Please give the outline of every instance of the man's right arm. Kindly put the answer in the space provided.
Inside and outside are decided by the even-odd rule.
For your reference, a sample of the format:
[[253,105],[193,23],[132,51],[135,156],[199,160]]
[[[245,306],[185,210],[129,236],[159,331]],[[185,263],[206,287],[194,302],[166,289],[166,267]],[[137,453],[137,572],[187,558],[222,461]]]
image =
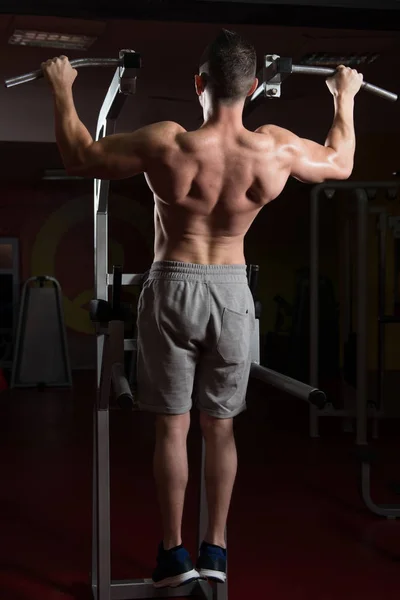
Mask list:
[[362,75],[351,69],[344,67],[339,67],[335,76],[327,81],[328,86],[334,97],[335,116],[324,146],[307,139],[300,138],[291,132],[277,127],[270,131],[276,139],[277,146],[283,153],[289,164],[290,174],[295,178],[306,183],[317,183],[332,179],[347,179],[353,171],[355,147],[356,143],[354,125],[354,98],[361,86],[363,80]]

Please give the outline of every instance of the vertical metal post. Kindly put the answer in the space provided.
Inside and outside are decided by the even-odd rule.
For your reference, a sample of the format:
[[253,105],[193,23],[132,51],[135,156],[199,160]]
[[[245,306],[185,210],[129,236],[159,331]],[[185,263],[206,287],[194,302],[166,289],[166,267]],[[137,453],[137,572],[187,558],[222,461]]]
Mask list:
[[[109,432],[109,398],[111,383],[111,363],[109,353],[109,340],[103,335],[97,335],[97,386],[96,401],[94,409],[93,496],[92,589],[95,600],[111,600],[111,551],[110,528],[110,489]],[[95,287],[96,299],[108,300],[108,202],[110,181],[94,179],[94,241]],[[99,113],[96,131],[96,141],[115,133],[116,121],[129,94],[133,94],[136,88],[136,69],[117,67]],[[130,59],[134,53],[130,50],[124,50],[120,52],[120,59]],[[140,56],[133,56],[133,66],[139,66]]]
[[91,579],[91,585],[93,597],[93,600],[98,600],[99,596],[98,589],[98,529],[97,525],[98,521],[98,480],[97,476],[98,468],[97,464],[98,440],[97,404],[95,403],[93,414],[93,465],[92,469],[93,473],[92,478],[92,556]]
[[[319,322],[319,292],[318,287],[319,255],[319,206],[318,201],[321,187],[315,186],[311,192],[310,221],[310,341],[309,356],[310,363],[309,367],[310,371],[310,385],[316,388],[318,387],[318,376]],[[317,407],[310,406],[309,419],[310,435],[313,439],[319,436]]]
[[367,330],[367,299],[368,289],[367,285],[368,243],[368,197],[365,189],[357,188],[355,191],[357,199],[357,310],[357,421],[356,442],[359,446],[367,444],[368,392],[368,386],[367,377],[368,373],[367,352],[367,343],[368,339]]
[[97,440],[98,444],[97,453],[97,490],[98,494],[97,511],[97,563],[98,567],[97,572],[98,596],[99,600],[111,600],[111,568],[110,535],[110,496],[109,492],[110,482],[109,449],[109,410],[99,410],[97,413],[97,427],[98,435]]
[[343,318],[343,338],[348,339],[351,331],[352,313],[351,315],[352,308],[352,304],[351,300],[352,290],[351,284],[352,280],[351,267],[351,238],[350,215],[346,215],[344,227],[344,245],[343,249],[344,259],[344,296],[345,304]]
[[208,509],[206,489],[205,478],[205,456],[206,450],[204,438],[202,438],[201,474],[200,495],[200,505],[198,541],[198,546],[199,548],[201,543],[204,539],[207,531],[208,523]]
[[387,216],[385,211],[379,214],[379,247],[378,280],[378,369],[377,402],[377,409],[380,410],[383,404],[384,392],[385,351],[385,326],[384,319],[386,307],[386,246],[387,224]]
[[[95,275],[95,295],[96,299],[108,300],[108,285],[107,281],[108,269],[108,200],[110,181],[94,179],[94,239]],[[97,387],[100,383],[100,369],[102,358],[104,339],[104,335],[97,335]],[[115,132],[115,121],[106,121],[102,126],[98,128],[96,139],[100,139]]]
[[[350,214],[345,215],[343,238],[343,248],[342,248],[344,268],[343,279],[344,277],[344,300],[343,305],[344,307],[342,319],[342,334],[343,346],[349,339],[352,327],[352,292],[352,272],[351,249],[351,219]],[[342,397],[344,410],[351,410],[349,399],[349,394],[348,385],[344,379],[344,374],[342,370],[341,383]],[[353,433],[353,419],[347,416],[342,419],[342,430],[347,433]]]
[[111,550],[110,527],[110,482],[109,417],[109,398],[111,390],[111,370],[112,366],[110,340],[108,335],[104,343],[104,354],[101,366],[100,384],[95,411],[95,461],[94,465],[96,486],[95,495],[96,511],[96,521],[95,525],[97,546],[96,558],[97,564],[97,588],[98,600],[111,600]]
[[[103,356],[107,346],[104,335],[97,335],[96,342],[97,388],[94,412],[94,433],[93,480],[93,509],[92,587],[97,600],[110,600],[111,586],[110,531],[109,466],[109,421],[108,408],[100,411],[101,397],[104,392],[104,381],[102,377],[102,366],[106,357]],[[97,299],[108,300],[108,286],[107,282],[108,268],[108,205],[109,181],[94,179],[94,246],[95,268],[95,291]],[[106,135],[115,131],[115,124],[106,122],[97,133],[96,140]]]

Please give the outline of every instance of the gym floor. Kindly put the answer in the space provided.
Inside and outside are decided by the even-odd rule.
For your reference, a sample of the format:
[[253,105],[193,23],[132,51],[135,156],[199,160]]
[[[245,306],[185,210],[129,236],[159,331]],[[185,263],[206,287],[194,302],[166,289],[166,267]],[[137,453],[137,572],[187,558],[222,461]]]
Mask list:
[[[236,432],[239,456],[239,472],[233,500],[228,531],[230,600],[358,600],[399,600],[400,522],[376,518],[365,509],[358,495],[356,462],[352,460],[352,438],[340,433],[338,423],[322,423],[323,434],[319,440],[308,439],[306,407],[253,383],[249,388],[249,410],[237,419]],[[91,546],[91,446],[94,376],[83,373],[75,376],[74,391],[13,390],[0,394],[0,442],[1,484],[0,523],[2,542],[0,549],[0,600],[85,600],[91,597],[88,585]],[[149,577],[160,536],[160,527],[151,472],[153,433],[150,415],[111,411],[112,493],[112,578]],[[195,414],[188,444],[191,470],[184,521],[184,540],[190,551],[195,551],[197,522],[200,445],[198,424]],[[374,468],[374,496],[381,502],[400,501],[382,482],[399,480],[395,427],[385,426],[383,431],[379,464]]]

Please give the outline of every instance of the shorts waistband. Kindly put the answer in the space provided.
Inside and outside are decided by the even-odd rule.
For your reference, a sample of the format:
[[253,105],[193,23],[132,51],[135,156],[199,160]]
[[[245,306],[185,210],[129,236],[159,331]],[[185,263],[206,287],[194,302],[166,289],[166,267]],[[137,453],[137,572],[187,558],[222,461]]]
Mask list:
[[170,261],[159,261],[152,264],[149,275],[149,279],[179,280],[184,281],[197,281],[207,283],[248,283],[247,276],[247,269],[246,265],[208,265],[189,263]]

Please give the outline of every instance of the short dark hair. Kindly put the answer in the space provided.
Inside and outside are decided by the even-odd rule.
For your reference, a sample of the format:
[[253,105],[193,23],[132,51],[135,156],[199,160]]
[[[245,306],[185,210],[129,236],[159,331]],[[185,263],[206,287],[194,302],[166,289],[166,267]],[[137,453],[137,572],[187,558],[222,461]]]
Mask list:
[[207,62],[208,66],[205,76],[207,84],[210,88],[214,99],[229,103],[234,102],[245,97],[250,89],[256,75],[256,53],[253,45],[234,32],[223,29],[215,39],[206,48],[200,60],[200,70]]

